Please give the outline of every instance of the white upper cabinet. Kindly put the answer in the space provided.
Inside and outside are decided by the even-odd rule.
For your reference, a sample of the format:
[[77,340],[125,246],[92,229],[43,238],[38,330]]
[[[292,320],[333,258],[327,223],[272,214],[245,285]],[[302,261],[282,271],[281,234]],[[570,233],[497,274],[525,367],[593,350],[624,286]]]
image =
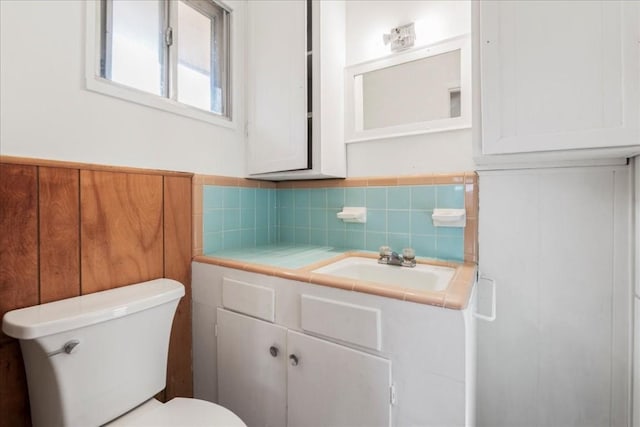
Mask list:
[[249,177],[276,180],[333,177],[346,177],[346,163],[344,143],[344,125],[343,78],[345,55],[345,6],[343,1],[308,1],[302,0],[280,1],[263,0],[247,2],[248,24],[247,28],[248,44],[248,88],[247,167]]
[[639,116],[640,112],[639,82],[640,16],[638,2],[606,1],[483,1],[478,4],[479,26],[482,144],[480,155],[489,155],[594,149],[594,157],[602,157],[608,150],[622,155],[640,152]]

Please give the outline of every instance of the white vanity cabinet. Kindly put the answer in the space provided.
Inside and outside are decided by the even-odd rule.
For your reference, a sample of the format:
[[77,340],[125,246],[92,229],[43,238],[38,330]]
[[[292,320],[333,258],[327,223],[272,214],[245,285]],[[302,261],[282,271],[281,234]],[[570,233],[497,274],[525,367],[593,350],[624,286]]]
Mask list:
[[[454,310],[322,286],[198,262],[192,263],[194,397],[223,404],[235,412],[250,426],[409,426],[474,426],[475,324],[471,311],[474,299],[467,310]],[[297,358],[297,365],[292,365],[290,356]]]
[[343,1],[294,0],[290,1],[261,0],[247,2],[248,73],[247,171],[250,177],[274,180],[295,179],[309,179],[346,176],[346,154],[344,144],[344,103],[343,99],[345,51],[345,6]]
[[238,415],[249,426],[286,426],[287,384],[286,344],[287,328],[222,309],[217,309],[217,342],[218,402]]
[[307,425],[332,426],[389,426],[391,403],[390,399],[391,373],[389,360],[287,329],[281,326],[219,308],[217,312],[217,341],[218,397],[219,403],[235,412],[249,426],[303,426]]
[[474,31],[479,49],[481,122],[482,133],[479,163],[490,161],[490,156],[563,151],[565,159],[584,157],[584,150],[591,150],[591,157],[625,156],[640,152],[640,74],[639,70],[640,32],[640,9],[638,1],[563,1],[543,2],[525,1],[482,1],[474,6]]

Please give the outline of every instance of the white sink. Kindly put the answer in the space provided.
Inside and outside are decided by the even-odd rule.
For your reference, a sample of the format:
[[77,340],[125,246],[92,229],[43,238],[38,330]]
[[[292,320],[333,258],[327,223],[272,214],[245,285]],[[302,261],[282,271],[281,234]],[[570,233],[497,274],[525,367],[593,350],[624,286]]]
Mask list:
[[420,290],[439,291],[445,290],[455,272],[454,268],[422,264],[417,264],[414,268],[379,264],[376,259],[361,257],[349,257],[312,271],[316,273],[327,274],[352,279],[368,281],[390,286]]

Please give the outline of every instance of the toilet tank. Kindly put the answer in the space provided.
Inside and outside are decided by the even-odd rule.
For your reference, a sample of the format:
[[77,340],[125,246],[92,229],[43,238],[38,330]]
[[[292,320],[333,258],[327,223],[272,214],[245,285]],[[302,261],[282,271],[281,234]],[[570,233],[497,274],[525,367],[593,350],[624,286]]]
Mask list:
[[2,329],[8,335],[19,339],[26,370],[33,426],[97,426],[108,422],[151,398],[165,387],[168,350],[171,327],[177,304],[185,292],[182,284],[170,279],[158,279],[146,282],[12,311],[4,315]]

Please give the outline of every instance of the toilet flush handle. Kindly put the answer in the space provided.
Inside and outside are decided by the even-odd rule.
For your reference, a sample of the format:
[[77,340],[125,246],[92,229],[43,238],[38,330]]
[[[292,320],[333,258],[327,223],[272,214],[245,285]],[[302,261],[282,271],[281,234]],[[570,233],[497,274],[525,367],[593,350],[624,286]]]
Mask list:
[[75,350],[76,346],[80,343],[79,340],[71,340],[66,343],[59,349],[48,353],[47,354],[48,357],[51,357],[55,355],[63,353],[70,354]]

